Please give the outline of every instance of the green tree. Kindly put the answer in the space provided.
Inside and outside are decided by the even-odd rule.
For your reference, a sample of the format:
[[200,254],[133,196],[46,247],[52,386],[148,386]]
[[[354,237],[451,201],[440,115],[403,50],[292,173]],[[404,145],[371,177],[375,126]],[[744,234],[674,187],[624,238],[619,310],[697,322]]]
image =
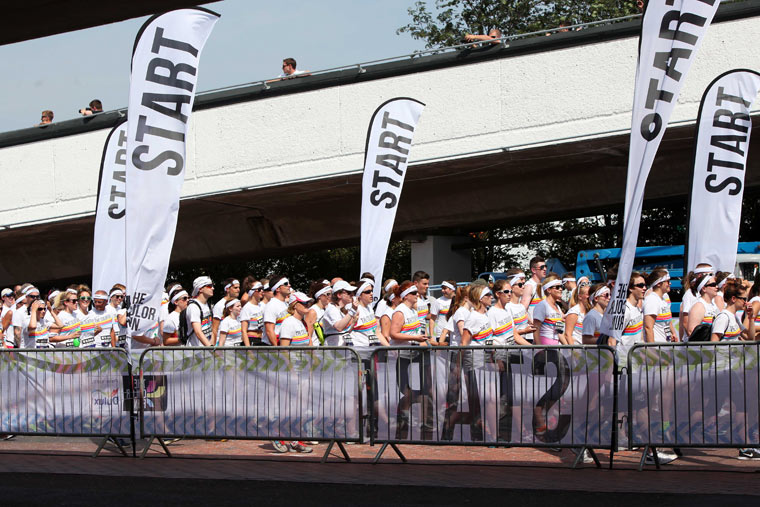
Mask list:
[[556,27],[563,23],[574,24],[614,18],[639,13],[635,0],[559,0],[549,1],[527,0],[436,0],[432,2],[420,0],[407,10],[411,19],[410,23],[398,29],[397,33],[409,33],[413,38],[426,41],[427,48],[461,44],[466,33],[483,34],[494,28],[500,29],[505,37]]

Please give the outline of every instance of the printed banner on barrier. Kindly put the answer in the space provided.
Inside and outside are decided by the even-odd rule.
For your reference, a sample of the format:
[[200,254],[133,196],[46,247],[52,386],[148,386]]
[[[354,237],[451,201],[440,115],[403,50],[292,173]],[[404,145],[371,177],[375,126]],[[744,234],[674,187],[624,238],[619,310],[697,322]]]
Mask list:
[[636,346],[629,353],[631,385],[630,445],[687,446],[727,445],[741,447],[760,447],[760,390],[759,345],[735,343],[714,345]]
[[749,112],[760,90],[760,74],[750,70],[738,69],[722,74],[709,85],[702,98],[698,120],[693,179],[690,198],[687,252],[687,271],[693,270],[698,263],[707,262],[718,271],[734,272],[738,243],[745,175],[752,123]]
[[201,51],[219,16],[207,9],[194,8],[177,10],[149,18],[138,34],[133,51],[129,101],[126,168],[127,182],[126,242],[128,305],[128,334],[145,336],[158,320],[163,290],[176,228],[180,197],[186,166],[186,135],[195,97]]
[[545,444],[598,447],[611,447],[614,412],[614,353],[609,349],[550,349],[490,350],[474,348],[468,350],[452,351],[433,348],[423,351],[397,351],[381,352],[376,357],[377,387],[378,397],[374,400],[377,416],[376,428],[369,428],[379,442],[509,443],[513,445],[541,445]]
[[377,281],[374,290],[375,302],[379,298],[387,252],[406,173],[411,145],[416,127],[425,104],[410,98],[395,98],[384,103],[375,111],[370,122],[365,151],[365,159],[362,188],[360,264],[362,272],[372,273]]
[[149,349],[142,358],[141,367],[144,372],[145,398],[141,422],[141,435],[204,436],[299,440],[358,440],[360,436],[359,362],[355,353],[349,349],[282,350],[259,348],[254,351],[235,349]]
[[111,130],[106,140],[101,163],[97,200],[94,233],[93,256],[92,287],[94,291],[103,290],[108,293],[115,283],[126,284],[125,228],[126,196],[126,156],[127,124],[125,118]]
[[616,282],[600,328],[603,333],[619,339],[625,326],[625,310],[629,281],[632,270],[639,231],[646,182],[656,154],[686,76],[721,0],[651,0],[647,3],[642,22],[634,96],[625,200],[623,241]]
[[97,435],[130,436],[130,407],[125,402],[125,383],[129,385],[130,377],[127,355],[120,349],[110,351],[81,349],[68,351],[0,350],[0,433],[51,435]]

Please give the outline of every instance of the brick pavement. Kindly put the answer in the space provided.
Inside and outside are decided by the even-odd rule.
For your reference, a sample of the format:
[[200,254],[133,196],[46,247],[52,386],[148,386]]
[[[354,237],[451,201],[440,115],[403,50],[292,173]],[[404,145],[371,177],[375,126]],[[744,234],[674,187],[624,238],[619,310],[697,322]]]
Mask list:
[[379,447],[366,445],[346,446],[353,462],[343,463],[335,447],[327,464],[318,463],[327,444],[316,445],[314,454],[276,454],[270,443],[262,441],[228,441],[182,440],[169,446],[174,458],[167,458],[156,445],[144,460],[122,457],[110,446],[96,459],[89,457],[96,447],[96,440],[85,438],[18,437],[14,440],[0,442],[0,473],[80,474],[84,475],[245,480],[250,479],[285,478],[291,481],[310,483],[360,484],[547,490],[624,493],[628,492],[760,495],[760,488],[754,486],[760,462],[737,461],[735,449],[686,449],[684,457],[658,471],[649,466],[643,473],[636,470],[641,452],[624,451],[615,455],[615,469],[607,470],[608,452],[598,452],[604,466],[601,470],[587,464],[576,470],[569,469],[574,455],[568,450],[557,452],[525,448],[505,448],[425,446],[400,446],[410,463],[404,465],[389,448],[379,465],[370,463]]

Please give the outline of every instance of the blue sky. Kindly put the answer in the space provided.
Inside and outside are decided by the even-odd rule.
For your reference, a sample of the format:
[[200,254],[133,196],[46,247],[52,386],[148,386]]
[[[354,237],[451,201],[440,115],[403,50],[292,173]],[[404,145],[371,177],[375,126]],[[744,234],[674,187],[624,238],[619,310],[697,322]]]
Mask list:
[[[409,21],[407,10],[415,0],[326,0],[322,2],[291,0],[283,2],[258,2],[239,0],[225,0],[205,5],[222,15],[202,52],[198,91],[251,82],[275,76],[281,72],[281,60],[286,57],[296,58],[299,69],[316,70],[405,54],[424,48],[424,43],[405,34],[396,36],[396,29]],[[38,124],[42,109],[53,109],[56,122],[72,118],[94,98],[102,99],[105,111],[128,106],[129,64],[135,35],[147,17],[122,22],[14,44],[0,46],[0,96],[5,98],[0,104],[0,132],[24,128]]]

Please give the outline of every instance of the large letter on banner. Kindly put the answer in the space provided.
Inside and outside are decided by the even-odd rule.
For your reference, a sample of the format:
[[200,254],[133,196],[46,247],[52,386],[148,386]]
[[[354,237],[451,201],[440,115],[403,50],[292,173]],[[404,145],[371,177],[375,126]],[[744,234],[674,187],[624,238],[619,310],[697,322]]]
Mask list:
[[128,326],[130,335],[144,335],[158,319],[160,304],[174,238],[185,165],[185,138],[194,100],[200,53],[219,15],[204,9],[194,8],[175,10],[149,19],[139,31],[133,51],[128,114],[127,159],[127,209],[126,236],[127,286],[130,299]]
[[406,172],[414,132],[418,121],[424,107],[423,103],[411,98],[394,98],[381,105],[372,116],[369,127],[365,155],[365,164],[362,185],[361,231],[361,272],[371,272],[375,277],[375,300],[379,297],[387,251]]
[[751,131],[750,109],[760,90],[760,74],[750,70],[737,69],[722,74],[709,85],[702,98],[698,123],[688,229],[687,268],[692,271],[699,262],[707,262],[720,271],[733,272],[736,260],[744,184],[744,178]]
[[625,201],[623,243],[615,287],[602,323],[602,332],[618,339],[622,334],[628,286],[636,249],[646,181],[655,156],[681,88],[693,60],[721,0],[649,0],[642,21],[642,30],[639,43],[639,54],[635,85]]
[[126,282],[125,232],[126,194],[126,154],[127,124],[125,118],[111,130],[106,140],[101,163],[97,199],[94,235],[92,285],[94,291],[101,290],[110,291],[114,284]]

